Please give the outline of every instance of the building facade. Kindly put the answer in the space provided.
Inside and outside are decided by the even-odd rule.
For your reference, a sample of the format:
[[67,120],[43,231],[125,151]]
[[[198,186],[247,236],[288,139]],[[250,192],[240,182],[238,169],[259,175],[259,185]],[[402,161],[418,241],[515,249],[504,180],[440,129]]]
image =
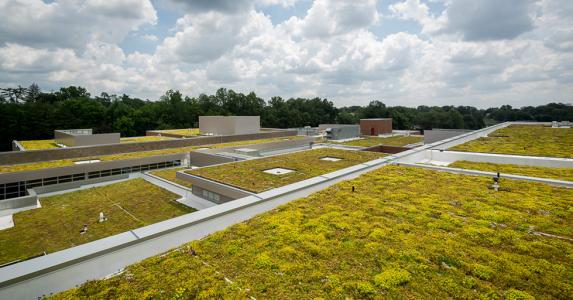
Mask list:
[[199,127],[201,134],[208,135],[228,135],[247,134],[260,133],[260,116],[199,116]]
[[362,135],[369,136],[376,136],[384,134],[391,134],[393,129],[392,128],[392,118],[378,118],[376,119],[360,119],[360,131]]

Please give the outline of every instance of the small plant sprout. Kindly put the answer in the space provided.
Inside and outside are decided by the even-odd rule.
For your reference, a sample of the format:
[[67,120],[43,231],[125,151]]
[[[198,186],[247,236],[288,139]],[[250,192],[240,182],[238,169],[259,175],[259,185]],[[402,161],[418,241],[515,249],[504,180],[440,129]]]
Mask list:
[[492,186],[495,191],[498,191],[500,186],[499,183],[500,178],[500,174],[498,171],[497,175],[492,178],[493,180],[493,184]]
[[86,224],[84,224],[82,229],[80,230],[80,234],[82,235],[86,233],[87,233],[88,227],[88,225]]
[[107,217],[105,216],[103,212],[100,212],[99,217],[99,223],[103,223],[101,222],[107,221]]

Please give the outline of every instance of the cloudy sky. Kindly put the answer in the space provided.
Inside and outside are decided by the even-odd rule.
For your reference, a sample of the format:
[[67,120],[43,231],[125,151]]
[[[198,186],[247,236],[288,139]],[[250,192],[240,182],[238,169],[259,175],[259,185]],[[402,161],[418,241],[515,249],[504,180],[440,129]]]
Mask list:
[[85,86],[93,95],[102,92],[131,95],[155,100],[168,89],[177,89],[190,96],[213,92],[221,86],[243,92],[255,91],[261,97],[326,97],[338,106],[367,104],[371,100],[380,100],[390,105],[469,105],[485,107],[509,104],[516,106],[543,104],[552,101],[573,103],[573,1],[565,0],[314,0],[0,0],[0,87],[37,83],[45,91],[69,85]]

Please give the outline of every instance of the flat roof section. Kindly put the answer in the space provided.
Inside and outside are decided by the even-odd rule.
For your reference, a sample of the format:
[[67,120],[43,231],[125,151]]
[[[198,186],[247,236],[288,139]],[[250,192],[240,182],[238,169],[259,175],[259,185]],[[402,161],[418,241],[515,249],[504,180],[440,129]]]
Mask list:
[[[22,147],[26,150],[43,150],[47,149],[60,148],[60,147],[52,138],[47,140],[30,140],[18,141]],[[159,136],[139,136],[137,137],[125,137],[120,139],[120,143],[144,142],[151,141],[163,140],[167,140],[172,139],[171,137]]]
[[[61,250],[113,235],[195,211],[196,210],[176,202],[179,196],[152,184],[142,179],[134,179],[108,185],[47,197],[39,199],[42,207],[13,214],[14,227],[0,231],[0,265],[18,260],[24,260],[31,257]],[[103,212],[107,220],[99,223],[99,212]],[[80,234],[84,224],[89,225],[86,234]]]
[[483,171],[496,172],[534,177],[557,179],[558,180],[573,181],[573,168],[556,168],[533,166],[505,164],[466,161],[456,161],[450,164],[447,164],[448,167]]
[[415,136],[411,135],[409,136],[405,136],[399,135],[401,136],[381,137],[375,137],[369,136],[354,140],[350,141],[342,142],[330,141],[337,143],[349,146],[366,147],[370,147],[380,145],[399,146],[403,146],[418,143],[423,141],[423,136]]
[[196,136],[200,135],[200,131],[199,128],[187,128],[185,129],[177,129],[157,130],[148,131],[150,132],[161,133],[175,135],[186,137]]
[[300,139],[305,138],[303,137],[292,136],[294,137],[283,137],[266,139],[250,140],[217,144],[204,145],[162,149],[160,150],[142,151],[90,157],[85,157],[70,159],[56,160],[22,164],[10,165],[0,165],[0,173],[8,173],[33,170],[61,167],[74,165],[76,161],[81,161],[98,159],[102,161],[109,161],[129,159],[140,158],[159,155],[183,153],[200,149],[213,149],[237,146],[258,144],[274,142],[287,140]]
[[512,125],[498,130],[491,133],[486,137],[479,138],[457,146],[447,149],[452,151],[475,152],[504,154],[549,157],[573,158],[573,129],[569,128],[552,128],[548,126],[540,125]]
[[[257,193],[314,177],[375,159],[385,156],[384,154],[369,152],[343,150],[328,148],[318,149],[298,152],[258,159],[226,164],[218,166],[208,167],[187,171],[186,173],[202,177],[214,181],[233,186],[251,192]],[[296,171],[279,176],[266,173],[263,171],[276,168],[295,170]],[[342,160],[334,162],[321,160],[322,157],[333,157],[342,158]]]
[[50,140],[34,140],[18,141],[22,147],[26,150],[42,150],[49,149],[60,148],[53,139],[48,139]]
[[406,295],[413,298],[481,298],[561,298],[573,288],[573,282],[568,280],[569,266],[573,265],[573,245],[570,240],[573,236],[573,220],[570,209],[573,202],[573,189],[515,180],[502,180],[500,192],[491,189],[491,178],[448,173],[409,167],[388,166],[334,186],[290,203],[197,241],[186,244],[160,256],[153,257],[127,268],[124,273],[106,280],[97,280],[55,296],[54,299],[83,297],[108,298],[122,296],[130,298],[155,297],[171,298],[184,293],[222,298],[251,297],[258,299],[303,298],[401,298]]

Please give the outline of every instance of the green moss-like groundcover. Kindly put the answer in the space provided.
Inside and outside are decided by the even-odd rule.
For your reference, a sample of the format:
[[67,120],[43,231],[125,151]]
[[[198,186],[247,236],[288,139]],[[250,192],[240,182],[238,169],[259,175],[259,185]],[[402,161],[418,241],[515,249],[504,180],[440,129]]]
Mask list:
[[573,237],[573,190],[524,181],[502,180],[500,192],[491,190],[491,178],[454,174],[408,167],[389,166],[300,199],[209,236],[202,240],[189,243],[163,255],[150,258],[127,268],[124,273],[110,279],[94,281],[53,297],[59,299],[92,298],[105,299],[116,298],[137,299],[150,298],[205,299],[253,296],[259,299],[346,299],[350,298],[431,299],[527,299],[531,296],[541,299],[566,299],[573,295],[573,242],[555,237],[541,236],[541,232],[563,237]]
[[507,154],[534,156],[553,157],[573,158],[573,129],[563,128],[554,128],[538,125],[511,125],[508,127],[494,131],[486,137],[480,138],[448,149],[455,151],[475,152]]
[[[118,183],[44,198],[40,200],[42,207],[17,213],[13,217],[15,226],[8,229],[0,230],[0,264],[28,258],[45,252],[49,253],[75,246],[171,218],[191,212],[195,210],[175,201],[179,196],[141,179],[134,179]],[[100,212],[104,212],[108,220],[102,223],[98,222]],[[86,234],[80,235],[80,231],[85,223],[89,226]]]
[[456,161],[448,166],[449,167],[467,169],[496,172],[534,177],[547,178],[569,181],[573,181],[573,168],[558,168],[540,167],[519,165],[487,163],[466,161]]
[[[371,152],[355,151],[351,151],[327,148],[310,150],[253,160],[249,160],[240,162],[186,171],[188,173],[257,193],[304,180],[385,156],[385,154]],[[268,174],[262,171],[275,168],[284,168],[295,171],[281,175]],[[329,161],[319,160],[324,157],[342,158],[338,161]]]
[[424,138],[420,136],[393,136],[391,137],[365,137],[361,139],[344,142],[341,143],[349,146],[370,147],[379,145],[398,146],[403,146],[407,145],[421,142]]

